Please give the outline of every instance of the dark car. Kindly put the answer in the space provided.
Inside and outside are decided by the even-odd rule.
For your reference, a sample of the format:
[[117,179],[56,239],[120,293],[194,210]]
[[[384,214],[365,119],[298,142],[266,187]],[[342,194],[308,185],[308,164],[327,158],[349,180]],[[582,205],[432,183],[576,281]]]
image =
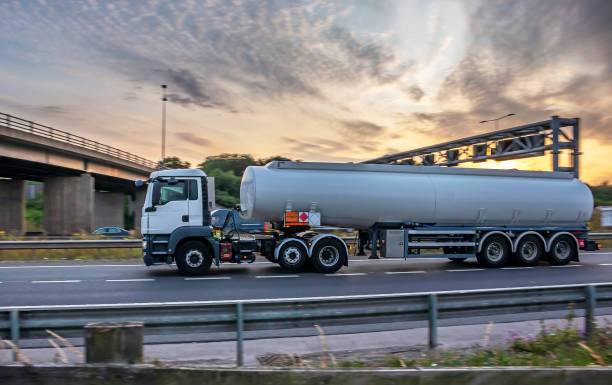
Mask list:
[[121,228],[115,227],[103,227],[95,230],[92,234],[98,235],[111,236],[126,236],[130,235],[129,231],[126,230]]
[[[224,225],[227,215],[233,212],[236,223],[236,228],[238,232],[245,233],[261,233],[266,231],[266,226],[264,222],[253,221],[249,220],[243,218],[237,210],[225,209],[218,209],[211,212],[211,220],[213,227],[220,228]],[[231,217],[227,223],[228,228],[233,226]]]

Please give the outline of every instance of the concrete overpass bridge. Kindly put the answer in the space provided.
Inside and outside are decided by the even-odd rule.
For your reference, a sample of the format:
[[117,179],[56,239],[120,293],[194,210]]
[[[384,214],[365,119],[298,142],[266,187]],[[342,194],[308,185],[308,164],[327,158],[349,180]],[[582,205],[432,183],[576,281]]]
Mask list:
[[145,178],[157,167],[155,162],[89,139],[6,114],[0,112],[0,207],[0,230],[20,234],[25,231],[25,180],[43,182],[43,228],[48,235],[62,235],[76,233],[88,233],[96,228],[106,226],[124,226],[124,197],[126,193],[130,198],[130,207],[134,214],[134,224],[138,229],[140,222],[140,212],[145,192],[136,188],[132,181]]

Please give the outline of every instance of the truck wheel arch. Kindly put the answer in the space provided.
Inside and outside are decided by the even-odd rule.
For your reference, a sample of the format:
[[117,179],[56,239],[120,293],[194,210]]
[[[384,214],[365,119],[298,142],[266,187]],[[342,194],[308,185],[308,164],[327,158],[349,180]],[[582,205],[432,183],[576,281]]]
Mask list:
[[514,242],[511,242],[511,248],[512,248],[511,252],[516,252],[518,244],[523,237],[529,235],[534,235],[538,236],[541,240],[543,245],[544,245],[544,252],[548,252],[547,242],[543,236],[539,233],[535,231],[527,231],[522,233],[516,238]]
[[492,235],[497,234],[504,236],[507,240],[509,244],[511,251],[514,247],[514,244],[509,236],[505,232],[499,231],[490,231],[485,234],[478,242],[477,252],[481,252],[482,246],[484,242],[488,237]]
[[311,257],[314,249],[317,243],[318,242],[323,239],[328,238],[334,238],[338,240],[344,246],[347,258],[343,265],[347,266],[348,264],[348,260],[349,252],[348,247],[345,241],[340,237],[334,234],[318,234],[318,235],[312,238],[310,242],[311,244],[309,248],[308,249],[308,256]]
[[569,235],[574,240],[577,252],[579,250],[580,250],[578,241],[574,234],[565,231],[561,231],[554,234],[545,244],[545,252],[550,252],[550,247],[555,239],[560,236],[563,235]]
[[309,258],[311,254],[307,244],[302,239],[296,238],[285,238],[278,244],[276,246],[274,250],[274,261],[278,263],[279,257],[279,251],[285,243],[289,242],[290,241],[296,241],[302,244],[307,251],[307,254]]

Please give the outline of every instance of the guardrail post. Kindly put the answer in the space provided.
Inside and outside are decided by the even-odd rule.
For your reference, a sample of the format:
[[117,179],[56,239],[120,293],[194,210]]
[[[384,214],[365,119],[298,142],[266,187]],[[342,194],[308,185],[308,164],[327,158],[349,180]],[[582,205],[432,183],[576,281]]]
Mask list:
[[595,321],[596,295],[596,287],[592,285],[586,286],[585,299],[585,325],[584,329],[587,337],[590,337],[594,335],[596,325]]
[[[18,347],[20,337],[19,316],[19,310],[13,308],[10,312],[10,337],[12,342]],[[13,350],[12,356],[13,362],[17,360],[16,352]]]
[[428,342],[429,348],[435,348],[437,345],[437,325],[438,311],[437,294],[429,294],[428,298],[429,302],[429,309],[428,332]]
[[243,330],[244,326],[243,309],[243,305],[240,301],[236,305],[236,311],[237,331],[237,335],[236,356],[237,366],[243,366]]

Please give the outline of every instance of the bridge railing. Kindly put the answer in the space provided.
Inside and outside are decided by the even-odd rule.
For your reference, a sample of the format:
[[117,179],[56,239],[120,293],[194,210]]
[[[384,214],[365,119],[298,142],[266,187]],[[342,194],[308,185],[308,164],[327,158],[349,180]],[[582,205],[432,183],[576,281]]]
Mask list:
[[157,167],[157,163],[153,161],[110,146],[84,137],[43,125],[4,113],[0,113],[0,125],[19,131],[43,137],[95,151],[100,153],[138,164],[142,166],[148,167],[153,169]]
[[[335,328],[335,334],[388,330],[408,329],[427,325],[429,347],[438,345],[437,329],[439,321],[463,325],[479,324],[493,320],[499,321],[501,316],[519,316],[520,320],[534,320],[559,317],[559,312],[567,314],[575,311],[585,317],[584,329],[587,336],[595,332],[595,314],[609,315],[612,304],[612,283],[601,283],[495,289],[325,297],[221,301],[195,301],[156,303],[136,303],[96,305],[17,306],[0,308],[0,336],[17,344],[19,340],[37,340],[46,342],[49,330],[68,338],[83,337],[83,326],[91,322],[112,322],[135,321],[145,322],[145,336],[152,342],[151,337],[164,336],[164,342],[193,342],[204,337],[206,341],[236,341],[237,363],[239,367],[243,361],[243,339],[253,339],[304,336],[304,329],[313,330],[315,325],[325,328],[327,334]],[[184,336],[182,340],[175,340],[180,335]]]

